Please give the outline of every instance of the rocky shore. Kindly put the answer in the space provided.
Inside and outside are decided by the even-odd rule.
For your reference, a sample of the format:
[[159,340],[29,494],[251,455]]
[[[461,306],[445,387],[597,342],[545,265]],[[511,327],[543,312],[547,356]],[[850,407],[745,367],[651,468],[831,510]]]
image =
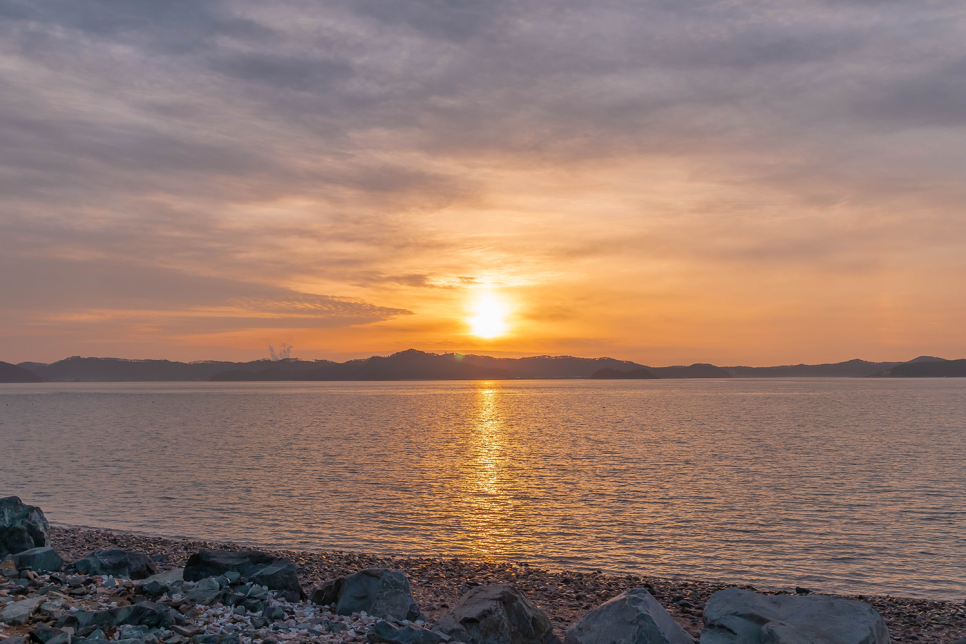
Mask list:
[[[29,620],[4,619],[0,639],[24,637],[23,644],[67,644],[63,634],[65,624],[76,635],[89,619],[115,619],[118,610],[139,610],[145,615],[121,625],[105,622],[110,638],[164,644],[280,643],[306,641],[345,642],[394,642],[398,644],[440,644],[447,641],[440,626],[448,623],[451,633],[462,627],[456,622],[469,594],[484,595],[506,583],[547,622],[544,643],[587,644],[593,637],[580,638],[579,623],[590,629],[588,614],[616,596],[628,606],[656,600],[656,612],[669,615],[684,632],[699,639],[709,611],[717,611],[727,585],[710,582],[540,569],[523,563],[489,562],[450,558],[382,556],[343,552],[267,551],[265,561],[287,561],[268,572],[252,573],[254,581],[222,575],[192,582],[182,570],[194,554],[189,570],[198,577],[198,552],[241,553],[249,549],[235,544],[163,538],[90,529],[50,527],[49,544],[65,562],[76,562],[70,572],[52,574],[20,571],[12,578],[0,576],[0,607],[34,601]],[[882,620],[893,642],[959,644],[966,636],[966,604],[872,596],[847,597],[870,607],[869,613]],[[416,608],[415,613],[403,606],[395,619],[387,622],[361,610],[337,610],[342,584],[354,574],[367,569],[399,570]],[[82,563],[93,552],[112,550],[144,555],[137,565],[149,565],[139,580],[97,574],[97,564]],[[776,600],[807,595],[806,589],[755,589],[744,586],[744,598]],[[144,626],[177,618],[166,628]],[[12,571],[9,559],[0,570],[2,576]],[[626,591],[644,588],[641,599]],[[143,579],[147,572],[164,574]],[[480,597],[492,605],[495,598]],[[259,580],[275,589],[258,585]],[[44,632],[52,636],[41,641]]]

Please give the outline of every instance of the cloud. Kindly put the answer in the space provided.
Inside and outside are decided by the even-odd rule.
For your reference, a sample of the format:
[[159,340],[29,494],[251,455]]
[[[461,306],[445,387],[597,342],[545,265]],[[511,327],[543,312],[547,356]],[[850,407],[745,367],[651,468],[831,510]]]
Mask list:
[[[78,310],[169,310],[169,328],[215,329],[304,318],[319,326],[380,321],[446,304],[444,294],[475,283],[538,284],[574,289],[625,279],[632,268],[635,283],[684,282],[685,275],[791,274],[812,266],[817,274],[874,272],[893,265],[917,266],[964,251],[962,172],[966,145],[966,22],[959,1],[901,2],[806,0],[800,2],[628,0],[529,2],[450,0],[348,0],[330,3],[179,0],[161,3],[102,0],[36,2],[4,0],[0,7],[0,149],[0,250],[37,270],[14,295],[33,306],[16,309],[26,321]],[[194,315],[207,301],[235,309],[231,316]]]

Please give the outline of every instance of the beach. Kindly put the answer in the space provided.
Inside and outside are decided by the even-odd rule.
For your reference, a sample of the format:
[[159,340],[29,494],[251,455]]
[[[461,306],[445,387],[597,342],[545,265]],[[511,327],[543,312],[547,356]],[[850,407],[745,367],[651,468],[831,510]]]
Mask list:
[[[300,583],[307,592],[326,581],[367,568],[382,567],[402,570],[409,577],[414,597],[427,618],[433,621],[458,603],[460,597],[473,587],[501,583],[512,584],[548,615],[556,632],[560,637],[589,610],[631,588],[646,587],[685,630],[696,637],[700,636],[702,610],[710,595],[732,585],[713,581],[659,578],[646,576],[601,574],[592,571],[548,570],[522,562],[489,562],[460,558],[385,556],[339,551],[317,552],[268,550],[274,555],[290,559],[296,564]],[[937,601],[886,596],[843,596],[868,603],[885,619],[892,641],[938,644],[955,644],[966,637],[966,604],[962,601]],[[99,549],[117,548],[164,557],[158,568],[168,570],[183,566],[190,554],[206,549],[242,550],[250,547],[235,544],[151,536],[86,528],[50,527],[50,543],[69,563]],[[795,594],[796,588],[755,588],[758,592],[770,594]]]

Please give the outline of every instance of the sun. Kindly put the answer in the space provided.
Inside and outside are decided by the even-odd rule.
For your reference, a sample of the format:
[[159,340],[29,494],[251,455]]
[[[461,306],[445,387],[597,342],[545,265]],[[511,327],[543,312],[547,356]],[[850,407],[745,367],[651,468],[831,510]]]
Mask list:
[[472,334],[485,339],[491,339],[504,335],[508,329],[506,318],[508,311],[507,305],[489,292],[484,292],[479,295],[472,305],[473,316],[467,319]]

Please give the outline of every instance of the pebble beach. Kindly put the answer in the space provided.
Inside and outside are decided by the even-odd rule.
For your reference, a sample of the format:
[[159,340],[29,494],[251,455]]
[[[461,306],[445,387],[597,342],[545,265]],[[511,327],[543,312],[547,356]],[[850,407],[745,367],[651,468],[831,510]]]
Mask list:
[[[477,586],[504,583],[512,584],[548,615],[556,632],[560,637],[589,610],[631,588],[646,587],[685,631],[698,638],[702,628],[702,610],[711,595],[732,585],[708,581],[660,578],[636,575],[610,575],[593,571],[547,570],[521,562],[487,562],[459,558],[388,556],[338,551],[318,552],[269,550],[296,563],[300,583],[307,591],[329,580],[367,568],[383,567],[401,570],[409,577],[413,594],[428,622],[434,621],[457,603],[466,592]],[[50,527],[50,540],[53,547],[69,562],[96,550],[114,548],[139,552],[155,558],[161,571],[182,567],[192,553],[208,549],[241,550],[251,547],[235,544],[160,537],[85,528]],[[892,641],[944,644],[958,644],[966,638],[966,603],[959,601],[934,601],[886,596],[845,596],[869,603],[885,619]],[[277,641],[316,640],[347,642],[364,641],[366,631],[376,620],[363,616],[336,617],[307,601],[292,603],[280,600],[296,622],[341,620],[345,625],[322,636],[302,628],[287,628],[269,638]],[[199,627],[244,631],[247,625],[243,617],[217,606],[193,615]],[[807,589],[741,587],[770,595],[804,593]],[[93,599],[107,600],[106,595],[126,592],[124,587],[112,594],[100,588],[91,593]],[[0,635],[0,639],[23,634],[8,626]],[[269,636],[252,633],[251,641],[265,640]]]

